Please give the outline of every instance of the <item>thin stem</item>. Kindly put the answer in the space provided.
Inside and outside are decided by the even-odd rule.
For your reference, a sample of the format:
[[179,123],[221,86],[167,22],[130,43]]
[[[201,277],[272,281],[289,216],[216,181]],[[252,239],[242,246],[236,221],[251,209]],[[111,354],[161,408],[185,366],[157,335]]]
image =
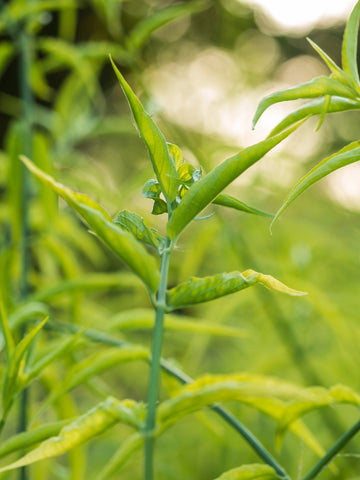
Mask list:
[[[290,480],[289,476],[283,468],[272,456],[256,437],[231,413],[219,404],[209,406],[241,435],[249,445],[265,463],[272,467],[276,472],[280,476],[285,480]],[[113,337],[93,329],[87,329],[83,334],[83,336],[93,341],[103,343],[114,346],[122,347],[131,345],[130,343]],[[178,368],[161,358],[160,363],[161,369],[177,379],[180,383],[185,384],[193,382],[192,378]],[[79,333],[80,327],[73,324],[49,322],[44,328],[52,328],[58,331],[66,332]]]
[[166,308],[166,294],[168,270],[171,250],[170,243],[170,239],[166,237],[166,242],[162,257],[160,275],[160,282],[157,294],[155,320],[152,349],[149,385],[148,389],[147,410],[147,415],[144,432],[145,441],[144,442],[144,466],[145,480],[153,480],[154,476],[154,469],[153,465],[154,457],[154,443],[155,441],[154,434],[156,423],[156,412],[160,379],[161,365],[161,353],[162,349],[164,317]]
[[320,472],[329,464],[342,449],[360,430],[360,420],[358,420],[351,428],[342,435],[326,453],[315,465],[310,471],[304,478],[303,480],[312,480],[317,477]]

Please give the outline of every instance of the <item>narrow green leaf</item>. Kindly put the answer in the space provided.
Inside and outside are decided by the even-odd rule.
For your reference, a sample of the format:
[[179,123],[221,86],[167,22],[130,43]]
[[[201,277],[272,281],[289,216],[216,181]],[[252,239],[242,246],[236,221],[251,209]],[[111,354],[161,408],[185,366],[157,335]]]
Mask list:
[[20,459],[0,469],[0,473],[6,471],[21,467],[48,458],[56,457],[65,453],[77,446],[84,444],[113,426],[117,423],[121,422],[138,427],[139,422],[138,413],[138,403],[128,400],[122,402],[110,397],[70,424],[62,428],[57,436],[47,439],[36,448]]
[[136,214],[127,210],[122,210],[118,215],[114,221],[115,223],[120,225],[124,229],[128,231],[134,235],[137,239],[154,248],[161,254],[165,245],[165,238],[160,235],[154,228],[148,227],[144,224],[143,218]]
[[175,199],[177,191],[177,187],[176,180],[177,176],[175,164],[163,135],[151,117],[144,109],[142,105],[116,66],[111,57],[110,58],[111,62],[116,75],[127,99],[140,134],[144,141],[148,149],[153,168],[165,198],[171,205]]
[[360,1],[358,1],[354,7],[351,13],[346,26],[343,39],[342,52],[342,65],[344,70],[354,81],[356,85],[359,85],[359,77],[357,63],[357,54],[358,32],[359,28],[360,6]]
[[186,2],[179,4],[173,5],[155,12],[149,16],[144,17],[131,31],[127,40],[128,47],[133,50],[138,50],[146,41],[154,31],[172,21],[185,16],[198,12],[207,8],[206,3],[202,1],[195,1],[191,2]]
[[5,349],[7,365],[9,365],[10,359],[14,351],[15,347],[15,342],[11,331],[9,326],[8,319],[4,304],[3,299],[0,292],[0,315],[1,327],[5,345]]
[[167,225],[167,231],[169,238],[175,239],[185,227],[233,181],[248,168],[262,158],[266,153],[277,145],[300,126],[301,123],[296,125],[276,136],[264,140],[252,146],[246,148],[239,153],[227,159],[215,168],[208,174],[190,187],[173,213]]
[[41,181],[48,185],[70,205],[86,222],[92,229],[100,239],[130,267],[143,281],[152,292],[156,292],[160,276],[154,259],[130,233],[122,229],[113,223],[110,217],[103,208],[84,194],[76,193],[56,181],[38,168],[29,160],[22,156],[21,159],[33,174],[38,177]]
[[15,52],[15,47],[12,43],[2,40],[1,44],[0,45],[0,77],[1,77],[9,62],[13,56]]
[[251,214],[266,217],[273,218],[273,215],[266,213],[254,208],[235,198],[229,195],[223,194],[219,194],[212,203],[218,205],[226,207],[231,208]]
[[318,45],[309,38],[306,39],[314,49],[324,61],[332,73],[332,78],[333,78],[341,83],[346,86],[349,86],[350,88],[354,88],[354,83],[351,77],[344,72]]
[[223,473],[223,474],[216,478],[215,480],[278,480],[284,478],[277,475],[273,468],[267,465],[259,464],[251,464],[247,465],[243,465],[240,467],[235,468]]
[[212,276],[200,278],[192,277],[186,282],[179,285],[168,291],[167,297],[168,307],[171,310],[182,308],[196,304],[209,301],[247,288],[256,284],[260,284],[268,288],[268,289],[295,296],[299,296],[306,295],[306,293],[291,289],[270,275],[265,275],[250,269],[241,273],[237,271],[227,273],[223,273]]
[[[188,333],[199,333],[212,335],[225,336],[233,338],[242,338],[248,336],[248,332],[237,328],[230,327],[216,323],[207,322],[199,319],[182,315],[168,314],[165,318],[165,327],[166,331],[174,331]],[[151,309],[135,309],[127,311],[114,315],[109,321],[112,330],[118,330],[149,329],[153,329],[154,323],[154,311]]]
[[314,98],[326,95],[333,95],[354,100],[358,97],[358,93],[354,90],[331,78],[324,76],[320,76],[306,83],[293,87],[276,92],[262,99],[257,108],[253,121],[253,129],[257,122],[266,109],[274,104],[285,101],[310,98]]
[[295,186],[291,191],[276,214],[271,225],[276,221],[279,217],[297,197],[313,184],[336,170],[347,165],[355,162],[360,159],[360,141],[355,141],[334,154],[324,159],[304,176]]
[[276,434],[279,440],[283,437],[287,428],[297,419],[307,413],[316,409],[337,404],[349,404],[359,406],[360,404],[360,395],[353,391],[347,386],[341,385],[337,385],[328,390],[321,387],[313,387],[305,389],[298,398],[293,401],[285,408],[282,416],[279,420]]
[[[297,122],[304,119],[304,118],[316,115],[321,115],[324,110],[326,102],[326,98],[321,98],[307,103],[288,115],[272,130],[269,136],[275,135]],[[333,113],[351,110],[356,110],[360,109],[360,102],[334,96],[331,96],[329,104],[327,107],[327,113]]]

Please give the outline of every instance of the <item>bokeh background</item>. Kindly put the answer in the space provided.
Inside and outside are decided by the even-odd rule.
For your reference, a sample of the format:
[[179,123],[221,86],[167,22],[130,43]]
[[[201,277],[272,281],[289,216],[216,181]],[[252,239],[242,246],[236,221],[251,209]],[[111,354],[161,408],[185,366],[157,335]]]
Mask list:
[[[271,92],[310,80],[329,71],[305,39],[308,35],[339,64],[344,24],[355,2],[218,0],[185,3],[177,18],[153,30],[146,26],[159,10],[175,5],[170,0],[93,1],[39,14],[27,23],[33,51],[31,77],[33,100],[31,121],[36,131],[32,151],[59,180],[99,201],[114,217],[123,208],[138,212],[149,224],[163,231],[164,218],[151,215],[151,202],[140,195],[143,184],[153,176],[147,152],[132,123],[130,112],[106,55],[111,53],[123,74],[161,128],[167,140],[181,147],[185,160],[207,172],[225,158],[262,139],[295,105],[282,103],[266,112],[254,131],[250,125],[260,99]],[[163,353],[193,377],[205,373],[249,372],[280,377],[306,386],[344,384],[360,391],[358,369],[360,354],[359,302],[360,258],[359,250],[360,168],[356,163],[329,176],[300,197],[269,232],[270,219],[210,207],[205,213],[209,218],[195,222],[183,233],[173,259],[170,281],[173,285],[190,277],[250,268],[270,274],[296,289],[308,291],[308,297],[290,298],[257,287],[179,313],[183,318],[241,328],[239,336],[215,336],[204,333],[167,331]],[[99,272],[114,274],[125,268],[91,236],[65,204],[56,200],[31,180],[30,189],[31,259],[29,290],[31,297],[61,282]],[[328,115],[319,131],[314,118],[232,184],[226,192],[257,208],[274,214],[292,186],[311,166],[357,137],[358,112]],[[18,149],[14,145],[15,125],[24,113],[21,98],[19,57],[5,19],[0,25],[0,134],[2,143],[0,161],[2,288],[9,312],[15,312],[20,301],[16,235],[16,188],[11,162]],[[211,413],[185,420],[160,438],[157,457],[157,479],[211,479],[226,469],[257,460],[253,452],[226,426]],[[146,318],[150,306],[144,290],[129,276],[128,285],[68,290],[42,297],[55,319],[110,330],[114,318]],[[135,363],[109,371],[92,383],[75,388],[67,398],[80,413],[109,391],[121,398],[145,398],[147,366]],[[354,407],[338,407],[308,414],[305,420],[326,449],[359,415]],[[276,453],[296,479],[312,465],[316,455],[299,439],[287,433],[282,449]],[[127,437],[127,429],[118,428],[91,444],[81,471],[91,478],[116,448],[119,439]],[[32,395],[34,413],[57,377],[97,348],[85,345],[44,376]],[[244,406],[230,405],[234,412],[274,451],[275,422]],[[359,478],[359,439],[348,445],[347,457],[338,459],[339,473],[326,471],[318,478]],[[34,467],[37,478],[75,478],[67,459]],[[119,326],[116,334],[132,341],[150,344],[149,328],[137,328]],[[121,478],[140,478],[141,454],[128,463]],[[50,349],[56,338],[50,336],[41,348]],[[16,17],[21,2],[12,1]],[[55,415],[50,408],[45,419]]]

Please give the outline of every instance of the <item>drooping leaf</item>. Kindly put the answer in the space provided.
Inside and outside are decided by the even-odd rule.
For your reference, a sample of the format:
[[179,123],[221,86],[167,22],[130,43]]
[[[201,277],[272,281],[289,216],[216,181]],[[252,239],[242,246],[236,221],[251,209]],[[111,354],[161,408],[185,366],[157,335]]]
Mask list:
[[326,95],[337,96],[347,98],[353,100],[358,96],[357,91],[340,83],[334,79],[325,76],[321,76],[303,84],[276,92],[262,99],[257,108],[253,121],[253,128],[266,109],[275,104],[280,102],[300,99],[304,99],[320,97]]
[[342,167],[358,161],[360,158],[360,141],[355,141],[334,154],[324,159],[304,176],[295,186],[291,191],[276,214],[271,224],[273,224],[295,199],[308,188],[316,182],[338,169]]
[[223,273],[203,278],[191,277],[188,281],[177,286],[168,291],[167,298],[168,308],[171,310],[209,301],[244,289],[259,283],[271,290],[297,296],[306,295],[306,293],[291,289],[270,275],[265,275],[250,269],[241,273],[237,271],[228,273]]
[[357,63],[357,54],[358,32],[359,28],[360,6],[360,1],[358,1],[354,7],[351,13],[346,26],[343,39],[342,52],[342,65],[345,72],[352,78],[356,85],[359,85],[359,77]]
[[266,217],[273,218],[273,215],[266,213],[254,208],[235,198],[229,195],[223,194],[219,194],[212,203],[218,205],[226,207],[231,208],[251,214]]
[[[233,338],[243,338],[249,334],[244,330],[210,322],[200,320],[192,317],[188,317],[183,315],[167,314],[164,323],[166,331],[174,331],[188,333],[196,333],[212,335],[225,336]],[[134,309],[122,312],[113,316],[109,321],[112,330],[117,330],[152,329],[154,325],[154,311],[151,309]]]
[[243,465],[240,467],[235,468],[223,473],[223,474],[216,478],[215,480],[278,480],[284,478],[277,475],[274,469],[267,465],[261,464],[251,464],[247,465]]
[[168,203],[170,209],[172,203],[175,199],[177,190],[176,179],[177,175],[174,161],[170,153],[166,142],[161,132],[149,114],[144,109],[142,105],[125,80],[110,57],[113,68],[130,106],[133,115],[140,134],[144,141],[148,149],[153,168],[162,191]]
[[143,419],[143,412],[139,413],[139,404],[130,400],[126,400],[121,402],[112,397],[110,397],[92,409],[78,419],[62,428],[57,436],[47,439],[36,448],[18,460],[0,469],[0,473],[6,471],[21,467],[48,458],[56,457],[65,453],[77,446],[84,444],[120,422],[128,424],[138,429]]
[[301,124],[298,124],[276,136],[264,140],[252,146],[246,148],[239,153],[227,159],[215,168],[208,174],[190,187],[173,213],[167,225],[167,231],[169,238],[175,239],[185,227],[233,181],[242,173],[293,132]]
[[161,254],[165,245],[165,238],[160,235],[154,228],[148,227],[144,224],[143,218],[136,214],[127,210],[122,210],[118,215],[114,221],[117,224],[134,235],[137,239],[154,248]]
[[140,277],[151,292],[156,292],[159,279],[159,273],[154,259],[134,237],[128,232],[122,229],[113,223],[110,217],[103,208],[84,194],[76,193],[59,183],[39,169],[29,160],[25,157],[21,157],[22,160],[32,173],[37,176],[40,180],[48,185],[70,205],[86,222],[101,240],[115,253]]
[[141,47],[154,31],[170,22],[174,20],[200,11],[206,8],[206,3],[202,1],[191,1],[169,6],[169,7],[156,11],[152,14],[143,18],[131,31],[127,39],[127,45],[132,50],[137,50]]
[[[324,98],[319,98],[319,99],[306,103],[285,117],[271,132],[269,136],[276,135],[293,124],[307,117],[317,115],[321,115],[324,110],[326,99]],[[351,110],[356,110],[360,109],[360,102],[334,96],[331,96],[329,103],[326,107],[327,113],[333,113]]]

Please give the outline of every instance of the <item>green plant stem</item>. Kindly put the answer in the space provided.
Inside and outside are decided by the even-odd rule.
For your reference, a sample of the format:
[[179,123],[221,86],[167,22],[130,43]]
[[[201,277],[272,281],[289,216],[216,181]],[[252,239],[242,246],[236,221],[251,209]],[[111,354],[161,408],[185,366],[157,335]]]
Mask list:
[[317,477],[320,472],[329,464],[342,449],[360,430],[360,420],[358,420],[353,426],[342,435],[326,453],[315,465],[310,471],[302,480],[312,480]]
[[149,382],[147,404],[147,414],[144,432],[144,468],[145,480],[153,480],[154,476],[154,470],[153,466],[154,460],[154,444],[155,440],[154,433],[156,425],[156,408],[157,404],[160,379],[161,365],[161,353],[162,349],[164,316],[166,309],[166,294],[168,273],[171,250],[170,239],[167,237],[162,257],[160,275],[160,281],[156,301],[155,322],[153,334],[153,339]]
[[[284,469],[253,434],[231,413],[219,404],[209,406],[244,438],[249,445],[264,462],[273,468],[279,476],[286,480],[290,480],[290,477]],[[93,329],[88,329],[83,332],[83,336],[93,341],[119,347],[123,347],[131,345],[130,343],[113,337]],[[178,368],[174,366],[164,359],[160,358],[160,363],[161,369],[169,374],[183,384],[187,384],[193,382],[192,378]],[[48,322],[44,328],[64,332],[79,333],[80,327],[72,324]]]

